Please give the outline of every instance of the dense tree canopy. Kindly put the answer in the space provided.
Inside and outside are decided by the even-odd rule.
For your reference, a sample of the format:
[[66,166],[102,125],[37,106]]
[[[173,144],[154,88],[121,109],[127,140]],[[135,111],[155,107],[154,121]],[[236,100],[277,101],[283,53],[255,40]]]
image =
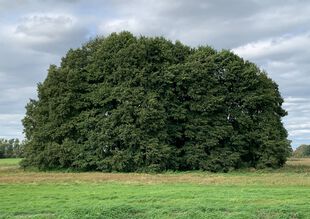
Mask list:
[[97,38],[87,43],[79,49],[69,50],[59,66],[51,65],[46,80],[38,86],[38,99],[30,101],[26,107],[27,112],[23,121],[25,134],[28,141],[26,148],[26,157],[22,164],[26,166],[36,166],[42,169],[49,168],[74,168],[82,170],[123,171],[195,170],[200,169],[214,171],[227,171],[231,169],[245,167],[278,167],[284,164],[291,151],[290,143],[287,139],[287,133],[280,119],[287,114],[281,107],[283,102],[276,83],[272,80],[254,64],[244,60],[231,52],[224,50],[219,52],[209,47],[190,48],[178,42],[174,43],[163,38],[136,37],[126,31],[118,34],[114,33],[105,38]]

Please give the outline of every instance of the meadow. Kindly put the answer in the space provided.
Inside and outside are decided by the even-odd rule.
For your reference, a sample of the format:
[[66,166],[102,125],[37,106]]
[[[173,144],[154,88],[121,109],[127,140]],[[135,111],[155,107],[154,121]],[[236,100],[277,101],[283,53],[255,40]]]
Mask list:
[[248,169],[226,173],[194,172],[167,172],[160,174],[130,173],[107,173],[95,172],[79,173],[54,171],[42,172],[34,170],[24,170],[18,167],[19,159],[0,159],[0,218],[132,218],[310,218],[310,159],[290,159],[283,168],[275,170],[262,170]]

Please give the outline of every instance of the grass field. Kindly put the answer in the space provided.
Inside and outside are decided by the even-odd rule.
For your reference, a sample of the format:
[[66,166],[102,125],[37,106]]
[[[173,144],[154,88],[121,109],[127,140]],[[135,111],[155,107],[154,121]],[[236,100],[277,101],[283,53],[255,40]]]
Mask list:
[[0,218],[145,218],[310,218],[310,159],[296,159],[288,161],[284,168],[277,170],[268,170],[258,171],[253,169],[217,174],[205,172],[196,172],[176,173],[170,172],[162,174],[118,173],[101,173],[97,172],[83,173],[48,172],[24,171],[18,168],[19,159],[0,159]]

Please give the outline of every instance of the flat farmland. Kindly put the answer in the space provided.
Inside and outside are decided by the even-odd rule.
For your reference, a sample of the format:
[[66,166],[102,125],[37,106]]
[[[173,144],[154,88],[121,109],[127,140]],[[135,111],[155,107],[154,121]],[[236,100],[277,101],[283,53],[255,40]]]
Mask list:
[[34,170],[25,171],[18,166],[19,159],[0,159],[0,218],[310,218],[310,159],[290,159],[283,168],[275,170],[261,170],[249,169],[227,173],[193,172],[167,172],[160,174],[130,173],[110,173],[94,172],[80,173],[53,171],[41,172]]

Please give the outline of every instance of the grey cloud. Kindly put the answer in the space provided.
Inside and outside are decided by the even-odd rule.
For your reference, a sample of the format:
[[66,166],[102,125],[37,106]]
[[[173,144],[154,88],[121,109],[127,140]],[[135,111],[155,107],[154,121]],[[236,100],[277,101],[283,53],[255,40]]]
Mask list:
[[19,137],[17,138],[22,138],[22,131],[23,129],[21,124],[20,121],[23,117],[25,115],[21,114],[1,114],[0,112],[0,126],[1,130],[0,134],[0,138],[14,138]]
[[54,0],[0,0],[0,12],[8,12],[21,10],[22,11],[37,10],[41,10],[45,9],[46,10],[50,10],[54,8],[72,7],[72,5],[77,3],[81,0],[63,0],[57,1],[57,5]]
[[88,33],[86,26],[75,18],[69,15],[57,14],[28,14],[22,15],[17,23],[7,23],[0,28],[0,36],[2,40],[0,43],[1,48],[0,53],[0,137],[8,137],[6,138],[17,137],[22,138],[22,127],[21,120],[24,116],[25,112],[25,106],[30,98],[36,98],[36,84],[45,78],[50,64],[59,64],[60,59],[65,53],[70,48],[79,46],[85,40]]
[[308,90],[308,86],[310,79],[309,68],[310,70],[310,65],[308,61],[310,58],[310,52],[304,48],[310,46],[310,40],[309,33],[304,33],[287,37],[278,36],[279,37],[250,43],[234,49],[234,52],[256,63],[258,63],[261,68],[265,69],[274,80],[280,84],[280,88],[284,96],[305,96],[309,95]]
[[58,15],[58,16],[35,15],[33,15],[33,16],[29,16],[24,18],[22,23],[18,25],[17,24],[16,31],[18,33],[23,33],[29,36],[39,36],[37,35],[49,38],[57,37],[59,30],[62,31],[63,28],[67,26],[71,26],[72,22],[73,22],[71,18],[67,16]]
[[33,50],[49,53],[62,54],[70,48],[74,48],[78,46],[87,39],[88,32],[87,28],[83,23],[79,23],[75,18],[68,15],[49,14],[45,15],[39,14],[25,16],[17,25],[12,27],[13,31],[10,33],[13,40],[21,45]]
[[148,34],[164,35],[173,39],[178,39],[184,42],[192,45],[196,45],[208,43],[218,49],[225,48],[233,48],[255,40],[262,39],[293,31],[301,31],[301,24],[305,31],[310,28],[309,15],[310,11],[309,4],[302,2],[280,1],[249,1],[239,0],[231,2],[214,0],[208,1],[199,0],[189,1],[166,1],[160,0],[158,1],[134,1],[124,4],[124,1],[115,1],[113,5],[115,9],[119,11],[117,18],[113,18],[103,21],[103,26],[107,23],[113,23],[114,20],[135,21],[134,25],[123,22],[124,25],[112,26],[114,28],[105,27],[102,33],[108,33],[112,30],[130,30],[138,33],[142,32]]
[[308,115],[309,115],[310,109],[310,97],[290,97],[292,96],[285,98],[284,108],[289,112],[289,116],[284,119],[284,123],[287,129],[289,134],[289,138],[293,139],[293,144],[295,147],[302,143],[310,143],[310,119]]

